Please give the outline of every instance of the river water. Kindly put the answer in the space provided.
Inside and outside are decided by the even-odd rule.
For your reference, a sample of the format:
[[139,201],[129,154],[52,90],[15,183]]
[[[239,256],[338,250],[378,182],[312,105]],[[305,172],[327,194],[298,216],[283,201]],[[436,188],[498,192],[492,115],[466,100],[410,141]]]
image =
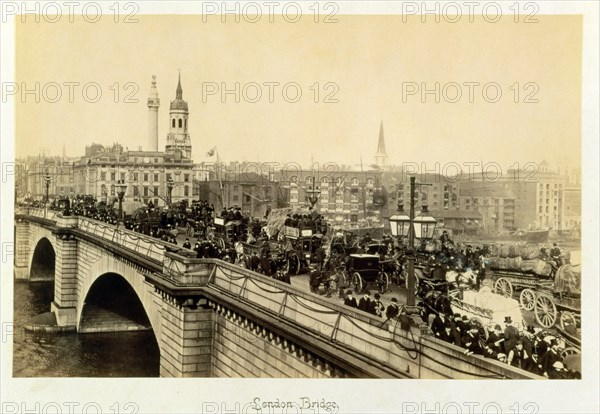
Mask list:
[[50,310],[50,304],[53,298],[53,282],[26,283],[20,281],[14,285],[14,316],[15,320],[13,350],[13,377],[159,377],[159,351],[152,331],[126,332],[121,333],[65,334],[43,334],[27,332],[23,328],[25,322],[32,317]]

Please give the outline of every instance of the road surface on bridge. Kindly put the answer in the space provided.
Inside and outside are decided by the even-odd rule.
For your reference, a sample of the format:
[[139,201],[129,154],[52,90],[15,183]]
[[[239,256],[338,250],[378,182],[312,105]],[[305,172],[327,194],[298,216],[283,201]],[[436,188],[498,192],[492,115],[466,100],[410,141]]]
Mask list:
[[[388,291],[381,295],[381,300],[386,308],[391,303],[391,299],[395,297],[401,305],[406,303],[407,300],[406,287],[390,284]],[[298,288],[306,292],[310,292],[309,277],[308,273],[304,273],[296,276],[291,276],[291,285]],[[325,295],[323,288],[321,286],[319,293],[323,298],[333,303],[342,304],[344,298],[339,296],[339,292],[334,290],[329,297]],[[535,316],[533,311],[522,310],[522,314],[525,321],[529,325],[540,327],[535,320]],[[185,233],[185,229],[180,227],[177,239],[178,246],[181,246],[188,237]],[[493,290],[493,285],[490,279],[483,280],[482,287],[487,286]],[[372,299],[376,291],[374,286],[370,287],[371,297]],[[188,238],[193,247],[197,240],[196,238]],[[354,293],[354,297],[358,300],[363,295]],[[343,290],[348,290],[348,288]]]

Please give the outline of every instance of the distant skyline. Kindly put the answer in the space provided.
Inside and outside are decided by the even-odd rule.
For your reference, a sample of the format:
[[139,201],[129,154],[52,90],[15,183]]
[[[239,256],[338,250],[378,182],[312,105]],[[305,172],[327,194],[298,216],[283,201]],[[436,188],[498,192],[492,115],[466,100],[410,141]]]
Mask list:
[[[539,16],[539,24],[517,25],[508,20],[497,23],[403,24],[400,16],[340,16],[338,24],[315,24],[311,22],[239,24],[202,23],[200,16],[139,16],[138,24],[34,23],[16,25],[16,82],[28,85],[73,82],[99,84],[103,95],[97,103],[85,102],[77,88],[74,103],[68,102],[66,85],[59,103],[27,101],[16,105],[16,156],[38,155],[44,148],[47,154],[61,155],[64,143],[67,156],[82,156],[86,145],[97,143],[108,145],[117,142],[130,149],[146,148],[148,129],[148,109],[146,104],[152,76],[156,74],[159,97],[159,149],[164,148],[168,126],[168,104],[175,98],[178,70],[182,73],[183,99],[189,103],[193,161],[211,161],[205,153],[217,145],[221,161],[297,162],[302,165],[330,162],[360,167],[361,159],[365,168],[374,163],[380,124],[383,120],[389,164],[496,162],[504,168],[519,163],[548,161],[552,165],[567,164],[572,168],[580,167],[581,135],[581,16]],[[235,102],[230,94],[225,104],[215,95],[202,97],[202,91],[224,82],[230,89],[238,81],[251,99],[259,84],[264,95],[259,103]],[[473,104],[465,96],[457,103],[450,103],[458,83],[464,96],[469,91],[466,82],[497,83],[503,92],[498,103],[485,102],[477,86]],[[274,103],[268,103],[266,82],[297,83],[303,91],[299,103],[287,103],[276,88]],[[447,97],[436,104],[430,94],[422,104],[419,94],[402,96],[402,91],[423,83],[430,89],[437,82],[446,87]],[[334,90],[339,103],[322,103],[326,95]],[[314,103],[314,83],[319,82],[319,103]],[[531,92],[538,103],[522,103]],[[129,92],[138,103],[124,103]],[[115,82],[120,94],[115,104]]]

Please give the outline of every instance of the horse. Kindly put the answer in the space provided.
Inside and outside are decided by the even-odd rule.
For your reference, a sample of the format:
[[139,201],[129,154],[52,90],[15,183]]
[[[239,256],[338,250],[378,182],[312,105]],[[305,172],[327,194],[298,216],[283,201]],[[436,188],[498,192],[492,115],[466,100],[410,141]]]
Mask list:
[[445,278],[448,283],[455,286],[459,289],[473,288],[476,284],[477,278],[477,273],[470,269],[468,269],[464,272],[459,272],[455,270],[450,270],[446,272]]

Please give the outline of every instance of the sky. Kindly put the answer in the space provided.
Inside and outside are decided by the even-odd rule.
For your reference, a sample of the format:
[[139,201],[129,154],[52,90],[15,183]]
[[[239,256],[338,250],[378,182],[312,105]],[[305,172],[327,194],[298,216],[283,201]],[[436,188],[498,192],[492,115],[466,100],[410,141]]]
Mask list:
[[[179,70],[185,99],[190,109],[189,125],[195,162],[207,161],[206,152],[216,145],[222,161],[331,162],[357,166],[373,164],[380,125],[383,121],[389,163],[444,163],[495,162],[505,167],[545,160],[579,166],[581,147],[581,68],[582,16],[538,16],[538,24],[516,24],[509,18],[493,24],[478,19],[472,23],[465,19],[458,23],[421,23],[417,17],[403,22],[401,16],[338,16],[339,23],[315,23],[308,18],[293,24],[278,19],[274,24],[265,19],[258,23],[203,21],[200,16],[166,15],[140,15],[136,24],[115,24],[107,18],[93,25],[80,20],[70,23],[65,19],[58,23],[16,23],[16,83],[31,90],[38,81],[42,92],[39,104],[33,95],[16,95],[16,155],[61,154],[64,145],[68,156],[80,156],[91,142],[109,145],[117,141],[130,149],[147,146],[148,110],[146,104],[152,76],[156,74],[159,97],[159,148],[164,148],[168,126],[168,104],[174,99]],[[240,100],[236,103],[234,94],[220,96],[221,89],[234,89],[239,82]],[[433,93],[421,96],[422,89],[435,90],[436,81],[441,86],[439,103]],[[69,82],[76,82],[73,101],[69,102]],[[95,83],[103,95],[94,103]],[[262,94],[258,102],[252,103],[259,89]],[[271,82],[273,93],[273,102],[268,102]],[[82,96],[83,85],[88,85],[88,95]],[[57,83],[63,95],[56,99]],[[298,88],[303,94],[293,103]],[[217,87],[215,96],[207,93]]]

